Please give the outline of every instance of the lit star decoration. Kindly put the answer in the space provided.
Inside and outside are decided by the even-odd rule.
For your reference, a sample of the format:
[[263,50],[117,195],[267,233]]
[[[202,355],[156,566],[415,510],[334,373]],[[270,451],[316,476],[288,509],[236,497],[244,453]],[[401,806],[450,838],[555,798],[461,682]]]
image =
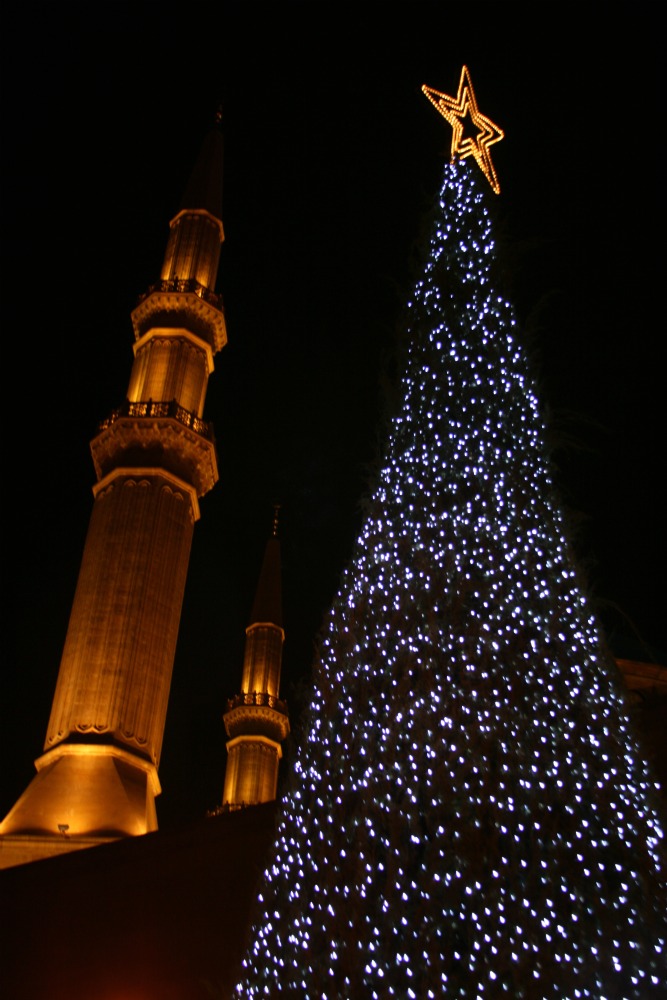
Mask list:
[[554,487],[536,384],[511,306],[494,281],[496,251],[486,193],[468,162],[447,164],[424,267],[409,305],[405,360],[399,396],[358,540],[320,635],[309,707],[279,811],[278,828],[236,997],[251,1000],[388,1000],[500,1000],[647,1000],[664,985],[666,930],[663,843],[654,782],[634,735],[615,668],[578,577]]
[[[457,96],[455,98],[423,85],[422,92],[453,128],[451,151],[452,160],[473,156],[496,194],[501,191],[490,153],[489,147],[504,138],[504,132],[488,118],[479,112],[468,68],[464,65],[462,69]],[[474,127],[478,130],[476,135],[464,137],[464,119],[468,115]]]

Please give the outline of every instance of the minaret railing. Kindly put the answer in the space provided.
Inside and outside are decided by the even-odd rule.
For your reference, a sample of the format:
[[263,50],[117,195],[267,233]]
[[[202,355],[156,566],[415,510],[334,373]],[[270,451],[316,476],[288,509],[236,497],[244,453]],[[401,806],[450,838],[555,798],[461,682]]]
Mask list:
[[146,418],[169,418],[174,419],[208,440],[214,441],[214,437],[212,424],[203,420],[194,413],[181,406],[176,400],[164,401],[149,400],[145,401],[126,401],[117,408],[103,421],[98,426],[98,430],[102,431],[108,428],[118,420],[125,417]]
[[240,706],[254,705],[261,706],[267,706],[283,714],[288,715],[288,710],[287,703],[266,692],[242,692],[227,700],[227,710],[230,711]]
[[194,294],[219,310],[223,312],[222,296],[215,293],[195,279],[185,279],[174,278],[161,280],[151,285],[138,299],[138,305],[152,294],[161,292],[166,293],[180,292]]

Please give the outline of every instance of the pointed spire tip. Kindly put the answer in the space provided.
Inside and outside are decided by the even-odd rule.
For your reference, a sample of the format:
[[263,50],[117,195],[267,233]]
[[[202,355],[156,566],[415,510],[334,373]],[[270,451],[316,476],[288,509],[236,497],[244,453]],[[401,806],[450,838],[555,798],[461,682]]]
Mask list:
[[281,504],[275,502],[274,507],[273,521],[272,530],[272,537],[276,538],[278,536],[279,514],[281,508]]

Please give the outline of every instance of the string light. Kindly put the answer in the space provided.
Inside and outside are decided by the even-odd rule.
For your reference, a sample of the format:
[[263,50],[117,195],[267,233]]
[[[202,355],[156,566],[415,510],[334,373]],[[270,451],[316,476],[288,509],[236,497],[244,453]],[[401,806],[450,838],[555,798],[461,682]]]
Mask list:
[[367,998],[378,997],[645,998],[664,974],[665,907],[662,841],[653,785],[628,723],[624,698],[576,573],[554,491],[536,389],[511,306],[493,286],[495,247],[485,197],[467,163],[447,165],[426,264],[410,304],[409,345],[399,410],[390,425],[387,446],[362,531],[320,636],[310,709],[281,811],[273,858],[268,867],[237,997]]

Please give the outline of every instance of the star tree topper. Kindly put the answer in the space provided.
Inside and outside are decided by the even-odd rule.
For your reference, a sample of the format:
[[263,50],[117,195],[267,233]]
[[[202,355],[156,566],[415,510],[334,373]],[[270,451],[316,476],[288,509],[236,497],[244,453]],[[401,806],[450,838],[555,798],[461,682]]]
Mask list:
[[[452,159],[458,157],[462,159],[472,155],[485,175],[495,193],[499,194],[500,188],[489,150],[490,146],[504,138],[504,132],[488,118],[479,112],[468,69],[464,64],[461,74],[457,96],[446,95],[424,85],[421,90],[442,116],[446,119],[453,129],[451,148]],[[469,115],[472,124],[477,131],[475,136],[464,136],[464,119]]]

